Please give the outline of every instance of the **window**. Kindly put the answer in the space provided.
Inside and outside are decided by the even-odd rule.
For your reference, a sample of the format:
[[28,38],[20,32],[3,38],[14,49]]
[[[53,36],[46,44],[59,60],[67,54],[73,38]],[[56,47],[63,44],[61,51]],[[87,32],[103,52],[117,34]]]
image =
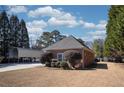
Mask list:
[[64,54],[62,53],[57,53],[57,58],[59,61],[63,61],[64,57]]

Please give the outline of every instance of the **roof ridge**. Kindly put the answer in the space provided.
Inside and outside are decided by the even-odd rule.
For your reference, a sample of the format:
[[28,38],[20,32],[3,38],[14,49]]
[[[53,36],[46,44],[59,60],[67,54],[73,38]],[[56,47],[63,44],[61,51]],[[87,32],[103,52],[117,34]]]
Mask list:
[[72,37],[82,45],[82,46],[87,48],[90,49],[86,44],[80,42],[77,38],[72,35],[69,36]]
[[75,39],[80,45],[84,47],[79,41],[77,38],[72,35],[68,36],[71,37]]

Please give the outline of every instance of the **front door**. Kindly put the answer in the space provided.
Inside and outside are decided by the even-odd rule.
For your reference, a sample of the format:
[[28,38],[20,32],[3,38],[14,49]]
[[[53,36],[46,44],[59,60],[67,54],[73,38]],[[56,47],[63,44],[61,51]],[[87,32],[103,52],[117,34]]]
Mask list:
[[63,61],[64,57],[64,54],[62,53],[57,53],[57,57],[58,61]]

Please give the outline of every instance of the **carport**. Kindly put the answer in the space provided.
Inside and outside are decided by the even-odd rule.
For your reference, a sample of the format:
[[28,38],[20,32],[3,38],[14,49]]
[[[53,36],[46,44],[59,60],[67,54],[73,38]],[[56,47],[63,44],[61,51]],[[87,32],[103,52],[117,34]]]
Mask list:
[[8,59],[13,61],[20,62],[20,61],[22,62],[26,62],[29,61],[27,62],[31,61],[30,62],[34,61],[32,62],[37,61],[40,59],[42,52],[41,50],[31,49],[24,48],[20,48],[14,47],[15,48],[10,48],[9,51],[8,55]]

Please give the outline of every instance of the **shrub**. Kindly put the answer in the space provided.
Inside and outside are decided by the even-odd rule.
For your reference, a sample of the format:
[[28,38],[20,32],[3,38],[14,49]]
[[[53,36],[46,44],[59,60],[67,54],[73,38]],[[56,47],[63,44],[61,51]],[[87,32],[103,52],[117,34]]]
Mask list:
[[77,60],[80,60],[82,57],[81,53],[75,50],[67,50],[69,51],[65,51],[64,54],[66,60],[70,62],[69,63],[74,67],[77,63],[78,65]]
[[58,61],[59,62],[55,62],[55,67],[58,67],[59,68],[60,66],[60,62]]
[[56,67],[55,62],[51,62],[51,67]]
[[41,60],[40,58],[41,63],[46,64],[46,66],[49,65],[51,65],[51,61],[53,57],[53,54],[49,52],[44,53],[41,57]]
[[68,63],[65,61],[61,61],[60,63],[60,67],[64,69],[69,69]]

